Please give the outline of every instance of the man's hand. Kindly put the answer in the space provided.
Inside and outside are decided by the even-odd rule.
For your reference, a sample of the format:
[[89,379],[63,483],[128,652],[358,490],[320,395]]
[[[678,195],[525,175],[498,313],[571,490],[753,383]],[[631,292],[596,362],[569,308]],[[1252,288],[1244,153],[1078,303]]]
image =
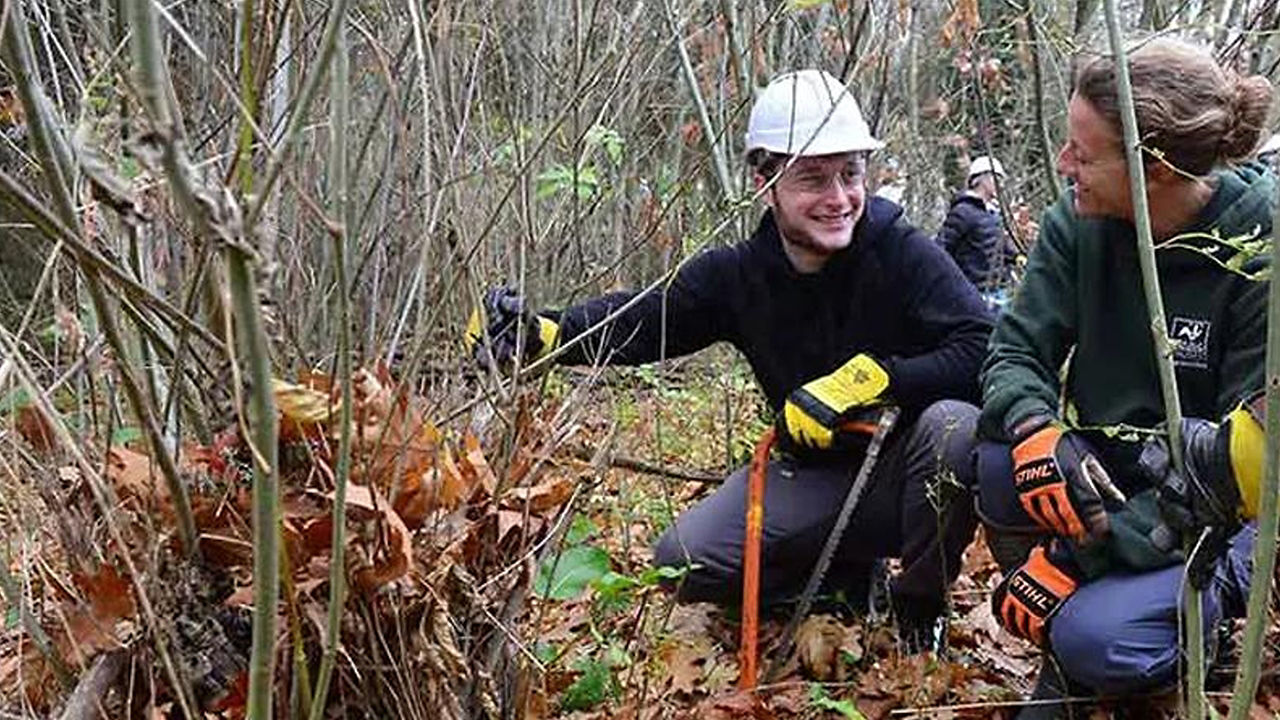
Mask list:
[[1103,496],[1122,503],[1125,497],[1116,489],[1102,463],[1082,437],[1064,431],[1060,425],[1045,416],[1024,421],[1013,433],[1015,443],[1012,450],[1015,488],[1022,506],[1036,523],[1049,530],[1085,545],[1105,537],[1110,530]]
[[548,318],[534,314],[526,308],[522,297],[511,288],[501,287],[487,290],[480,306],[474,309],[469,319],[465,333],[465,345],[477,362],[486,367],[494,364],[502,368],[510,368],[518,354],[524,362],[533,362],[553,350],[558,342],[558,325]]
[[1078,586],[1079,582],[1067,563],[1056,559],[1042,545],[1033,548],[1026,562],[1002,581],[992,595],[992,611],[1003,627],[1013,634],[1043,647],[1048,643],[1048,624],[1052,617]]
[[811,381],[791,393],[785,401],[781,418],[782,431],[796,444],[807,449],[828,449],[833,446],[841,423],[852,411],[884,403],[890,380],[887,371],[870,356],[860,353],[830,374]]

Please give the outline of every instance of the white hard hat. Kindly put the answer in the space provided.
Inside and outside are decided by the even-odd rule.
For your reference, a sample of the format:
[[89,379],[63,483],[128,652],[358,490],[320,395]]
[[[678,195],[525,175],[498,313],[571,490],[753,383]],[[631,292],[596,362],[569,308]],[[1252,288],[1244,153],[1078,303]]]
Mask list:
[[1276,133],[1271,136],[1258,151],[1257,155],[1263,155],[1280,151],[1280,133]]
[[989,156],[981,156],[974,159],[971,163],[968,169],[967,178],[971,180],[974,176],[986,173],[993,173],[1001,177],[1005,177],[1005,172],[1000,161]]
[[746,151],[761,149],[780,154],[809,156],[880,149],[884,144],[873,138],[853,96],[845,85],[825,71],[809,69],[784,74],[777,77],[761,92],[751,111],[746,138]]

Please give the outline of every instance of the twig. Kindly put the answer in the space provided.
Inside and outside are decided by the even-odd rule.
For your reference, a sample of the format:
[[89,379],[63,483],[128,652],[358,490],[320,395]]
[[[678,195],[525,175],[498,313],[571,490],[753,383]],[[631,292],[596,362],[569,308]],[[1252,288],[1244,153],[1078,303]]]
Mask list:
[[[724,479],[724,475],[720,474],[660,465],[651,463],[628,456],[609,453],[604,458],[606,463],[611,467],[657,476],[702,483],[721,483]],[[578,459],[590,462],[596,459],[596,454],[584,448],[578,448],[573,451],[573,456]]]
[[310,720],[318,720],[322,716],[341,640],[341,620],[345,599],[346,493],[351,464],[353,403],[350,315],[346,263],[346,230],[348,226],[346,119],[349,100],[349,54],[345,19],[339,27],[333,77],[331,105],[333,109],[331,171],[331,209],[341,220],[341,226],[332,233],[335,276],[338,287],[338,372],[341,391],[340,432],[335,479],[329,588],[329,604],[324,651],[319,669],[314,696],[311,701]]
[[97,657],[88,671],[81,677],[64,710],[60,716],[60,720],[95,720],[100,717],[105,717],[105,713],[100,713],[100,703],[124,666],[127,656],[126,651],[118,650],[102,654]]
[[[1241,666],[1237,673],[1229,716],[1230,720],[1242,720],[1248,716],[1257,690],[1268,618],[1272,585],[1271,579],[1276,565],[1277,533],[1280,523],[1277,494],[1280,490],[1280,279],[1273,273],[1270,281],[1265,372],[1266,401],[1265,408],[1265,431],[1266,445],[1260,494],[1260,502],[1244,637],[1241,652]],[[1272,218],[1271,268],[1280,268],[1280,245],[1274,237],[1280,217],[1280,204]]]
[[713,126],[698,84],[689,55],[684,43],[683,31],[669,0],[665,0],[664,5],[672,38],[678,53],[682,75],[698,114],[699,121],[711,154],[717,180],[726,199],[732,198],[734,189],[720,137]]
[[[1104,0],[1104,10],[1117,81],[1117,91],[1132,201],[1138,253],[1153,339],[1153,346],[1164,405],[1169,448],[1173,467],[1186,476],[1182,449],[1181,426],[1182,415],[1158,276],[1147,196],[1144,168],[1126,51],[1122,39],[1116,0]],[[1201,615],[1201,598],[1199,590],[1187,583],[1185,613],[1188,667],[1187,709],[1191,717],[1197,720],[1205,716],[1204,689],[1205,662],[1203,625]],[[1188,552],[1187,565],[1193,560]]]
[[1099,699],[1095,697],[1069,697],[1060,699],[1044,700],[1024,700],[981,702],[893,709],[889,714],[894,717],[937,717],[946,713],[1003,708],[1023,708],[1046,707],[1065,705],[1095,703]]

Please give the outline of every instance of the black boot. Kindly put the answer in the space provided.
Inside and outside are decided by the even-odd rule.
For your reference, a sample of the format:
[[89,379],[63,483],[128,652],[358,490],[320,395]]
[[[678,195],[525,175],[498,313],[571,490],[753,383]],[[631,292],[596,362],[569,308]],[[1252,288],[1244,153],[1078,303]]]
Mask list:
[[921,599],[891,593],[891,606],[898,637],[904,652],[911,655],[927,652],[940,654],[944,651],[947,633],[947,609],[944,603],[931,599]]

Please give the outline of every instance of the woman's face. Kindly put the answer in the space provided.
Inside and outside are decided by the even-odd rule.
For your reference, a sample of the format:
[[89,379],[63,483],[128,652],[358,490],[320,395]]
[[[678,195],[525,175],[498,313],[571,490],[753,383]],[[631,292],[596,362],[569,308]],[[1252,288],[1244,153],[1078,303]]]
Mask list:
[[1067,127],[1067,140],[1057,156],[1057,171],[1074,184],[1074,210],[1081,217],[1109,217],[1132,221],[1134,216],[1123,146],[1120,136],[1086,99],[1074,93],[1068,106]]

